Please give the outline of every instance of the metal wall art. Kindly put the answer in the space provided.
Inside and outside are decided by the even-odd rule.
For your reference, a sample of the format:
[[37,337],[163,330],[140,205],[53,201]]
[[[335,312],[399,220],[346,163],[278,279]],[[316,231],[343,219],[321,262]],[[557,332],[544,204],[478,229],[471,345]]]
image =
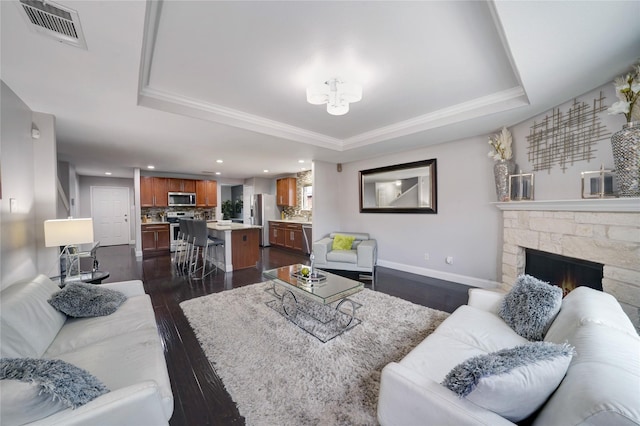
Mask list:
[[599,97],[593,100],[593,106],[574,99],[573,105],[564,113],[558,108],[552,110],[552,114],[547,116],[539,123],[535,121],[527,137],[528,145],[528,160],[533,166],[533,171],[550,170],[556,163],[564,173],[569,166],[579,161],[589,161],[594,158],[594,147],[597,141],[607,139],[611,134],[601,120],[598,114],[608,108],[603,102],[605,98],[601,91]]

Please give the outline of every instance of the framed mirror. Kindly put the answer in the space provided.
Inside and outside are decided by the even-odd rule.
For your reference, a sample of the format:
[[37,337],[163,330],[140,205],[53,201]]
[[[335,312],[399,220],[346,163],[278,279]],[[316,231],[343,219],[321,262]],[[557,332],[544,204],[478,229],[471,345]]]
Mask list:
[[360,189],[359,187],[360,213],[424,213],[433,214],[437,213],[437,178],[436,159],[426,160],[389,166],[359,171]]

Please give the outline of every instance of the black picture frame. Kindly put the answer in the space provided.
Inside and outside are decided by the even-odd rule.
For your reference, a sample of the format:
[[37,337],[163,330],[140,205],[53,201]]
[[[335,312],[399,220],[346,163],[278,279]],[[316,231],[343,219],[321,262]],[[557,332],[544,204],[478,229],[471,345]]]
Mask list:
[[431,159],[363,170],[359,171],[359,205],[360,213],[400,213],[437,214],[437,159]]

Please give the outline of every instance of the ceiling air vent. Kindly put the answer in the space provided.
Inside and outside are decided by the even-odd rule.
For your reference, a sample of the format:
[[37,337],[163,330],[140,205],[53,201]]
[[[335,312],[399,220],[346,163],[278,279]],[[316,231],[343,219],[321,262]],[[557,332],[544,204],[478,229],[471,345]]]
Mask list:
[[25,13],[28,20],[31,24],[31,28],[37,32],[54,38],[59,41],[70,45],[86,49],[86,43],[83,35],[78,13],[73,10],[48,1],[36,0],[20,0],[20,5]]

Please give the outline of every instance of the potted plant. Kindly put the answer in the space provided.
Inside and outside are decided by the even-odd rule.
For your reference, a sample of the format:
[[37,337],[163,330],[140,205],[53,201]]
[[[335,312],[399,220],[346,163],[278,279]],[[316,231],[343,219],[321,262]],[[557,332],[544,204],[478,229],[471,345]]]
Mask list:
[[222,203],[222,204],[221,208],[223,216],[223,220],[231,219],[231,218],[233,214],[233,204],[231,200],[227,200]]

